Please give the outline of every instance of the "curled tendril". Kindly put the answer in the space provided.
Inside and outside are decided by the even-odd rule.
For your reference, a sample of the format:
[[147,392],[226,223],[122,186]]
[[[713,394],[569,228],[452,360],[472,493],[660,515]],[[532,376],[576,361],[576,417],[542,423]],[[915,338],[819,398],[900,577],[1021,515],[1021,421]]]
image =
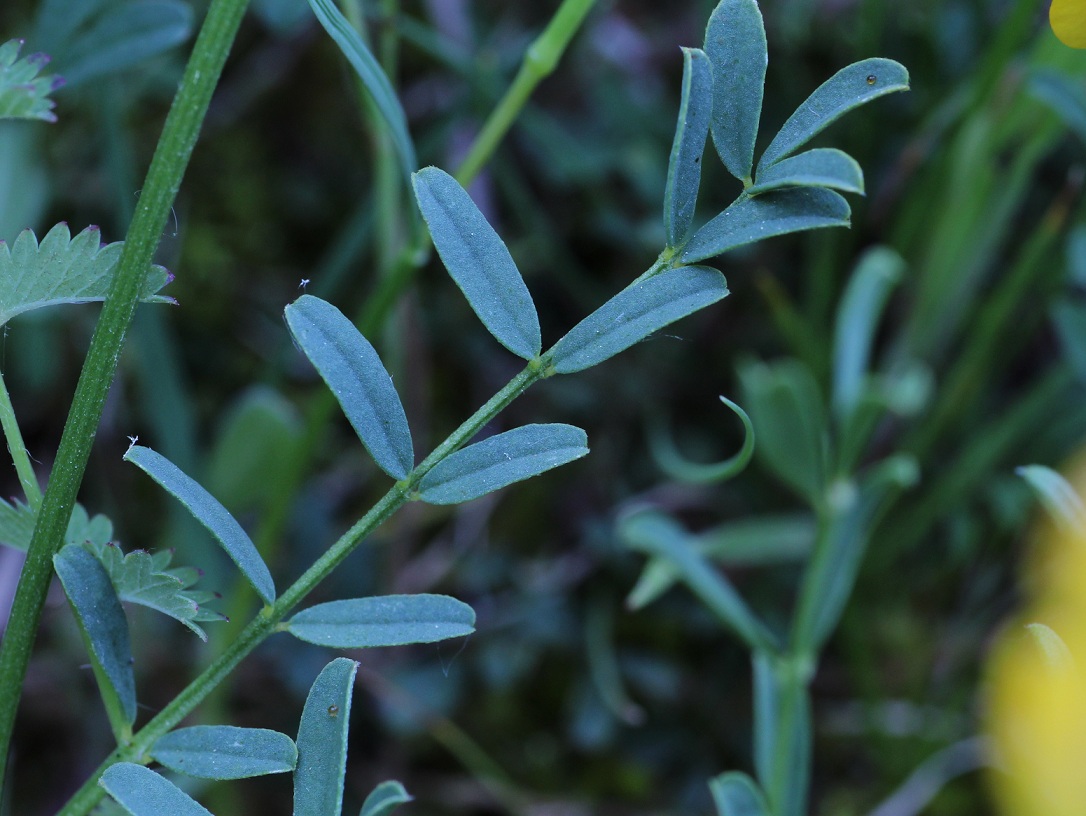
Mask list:
[[651,452],[658,466],[671,478],[690,484],[706,484],[724,481],[734,477],[744,470],[752,457],[755,445],[755,436],[753,426],[746,412],[738,404],[721,395],[720,400],[740,418],[744,428],[744,440],[741,448],[735,455],[717,463],[699,463],[688,460],[679,452],[662,422],[658,422],[650,429],[649,440]]

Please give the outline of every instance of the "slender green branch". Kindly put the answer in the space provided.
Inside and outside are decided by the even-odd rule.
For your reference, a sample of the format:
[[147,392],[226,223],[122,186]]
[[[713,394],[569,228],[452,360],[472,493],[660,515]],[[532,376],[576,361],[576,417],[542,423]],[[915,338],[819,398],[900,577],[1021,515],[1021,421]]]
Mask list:
[[21,485],[30,508],[36,513],[41,505],[42,494],[18,425],[8,391],[2,375],[0,375],[0,423]]
[[561,56],[594,4],[596,0],[564,0],[548,25],[527,50],[523,61],[510,87],[488,118],[474,142],[471,150],[458,169],[455,177],[466,188],[486,163],[505,136],[539,83],[553,72]]
[[42,505],[13,604],[9,626],[0,651],[0,780],[4,779],[8,750],[23,682],[46,593],[52,574],[52,557],[63,538],[82,478],[108,390],[114,377],[124,337],[132,319],[145,273],[150,265],[202,125],[213,92],[249,0],[213,0],[165,124],[144,185],[115,276],[95,330],[58,449],[57,458]]

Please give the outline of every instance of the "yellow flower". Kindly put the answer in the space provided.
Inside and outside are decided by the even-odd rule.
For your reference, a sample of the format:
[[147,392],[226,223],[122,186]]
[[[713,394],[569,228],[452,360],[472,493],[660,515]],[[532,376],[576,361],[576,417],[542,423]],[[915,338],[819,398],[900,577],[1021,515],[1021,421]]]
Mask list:
[[1034,597],[1021,620],[1007,628],[996,647],[990,663],[987,707],[988,727],[997,768],[989,775],[1001,812],[1007,816],[1083,816],[1086,812],[1086,533],[1069,529],[1049,532],[1030,565]]
[[1052,28],[1057,37],[1068,46],[1080,49],[1086,49],[1086,0],[1052,0],[1049,15]]

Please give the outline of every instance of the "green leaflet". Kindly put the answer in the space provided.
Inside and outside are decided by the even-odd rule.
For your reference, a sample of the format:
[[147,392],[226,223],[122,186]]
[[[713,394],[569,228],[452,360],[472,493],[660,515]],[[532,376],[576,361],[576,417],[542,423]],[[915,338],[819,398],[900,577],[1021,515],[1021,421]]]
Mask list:
[[186,41],[193,29],[193,8],[182,0],[47,0],[40,5],[37,17],[35,43],[55,57],[57,65],[70,85],[80,84],[131,68]]
[[413,176],[414,189],[419,208],[427,224],[435,246],[446,268],[483,324],[500,343],[515,354],[527,360],[537,358],[541,349],[540,326],[532,298],[506,246],[467,193],[452,176],[435,167],[426,167]]
[[815,90],[796,110],[786,122],[760,158],[758,168],[759,175],[771,165],[789,155],[847,112],[872,100],[893,92],[907,90],[909,86],[908,72],[902,65],[892,60],[881,58],[870,58],[845,67]]
[[860,400],[869,371],[871,348],[877,326],[892,288],[900,280],[906,263],[895,251],[887,247],[875,247],[866,252],[857,264],[839,304],[835,323],[832,404],[839,419],[845,420],[852,414]]
[[632,516],[623,522],[621,535],[628,546],[668,562],[682,579],[722,624],[732,630],[752,649],[776,652],[778,647],[775,637],[754,614],[728,581],[709,565],[705,560],[688,542],[686,533],[672,518],[660,513],[647,511]]
[[312,685],[303,710],[297,740],[298,760],[294,775],[294,801],[293,816],[340,816],[341,812],[347,748],[347,739],[353,684],[358,662],[338,657],[325,667]]
[[448,596],[427,594],[371,597],[337,601],[315,605],[300,612],[285,624],[286,630],[303,641],[334,648],[353,649],[437,642],[446,639],[465,636],[474,632],[475,614],[470,606]]
[[[697,534],[691,534],[683,530],[684,542],[700,554],[716,563],[732,567],[749,567],[801,562],[810,556],[816,533],[814,521],[807,513],[746,518],[722,524]],[[652,602],[673,586],[680,577],[678,572],[670,562],[661,558],[652,558],[646,564],[636,584],[627,597],[626,604],[629,609],[640,609]],[[624,521],[618,528],[619,536],[625,538]]]
[[287,323],[293,337],[332,391],[359,438],[380,468],[395,479],[404,479],[414,466],[413,445],[406,416],[390,376],[370,343],[336,307],[316,297],[304,295],[285,309]]
[[701,177],[701,162],[707,137],[713,102],[713,76],[712,67],[705,53],[699,49],[683,48],[684,68],[680,109],[669,164],[664,206],[665,229],[668,247],[679,247],[688,235],[694,215]]
[[274,603],[276,592],[270,572],[253,543],[237,521],[219,502],[198,483],[157,452],[142,446],[132,445],[124,456],[124,460],[134,463],[182,503],[221,545],[265,603]]
[[154,760],[167,768],[193,777],[218,780],[230,780],[293,771],[297,761],[297,749],[293,740],[287,735],[267,729],[226,726],[194,726],[173,731],[156,740],[149,753]]
[[98,784],[132,816],[214,816],[167,779],[145,767],[133,763],[121,762],[111,766],[102,774]]
[[199,579],[200,571],[191,567],[169,567],[172,555],[167,549],[154,554],[139,549],[126,554],[115,544],[87,541],[82,545],[97,558],[105,568],[121,601],[141,605],[165,614],[183,624],[203,640],[207,642],[207,635],[197,623],[213,621],[226,621],[226,616],[205,607],[206,603],[217,598],[213,593],[189,589]]
[[55,76],[36,76],[49,61],[49,56],[37,52],[18,60],[18,54],[25,41],[14,39],[0,45],[0,119],[36,119],[48,122],[56,122],[57,118],[53,111],[55,103],[48,95],[63,85],[64,80]]
[[743,471],[753,455],[755,444],[755,436],[752,424],[746,412],[736,403],[721,395],[719,399],[734,413],[739,417],[744,429],[744,440],[739,452],[725,460],[711,464],[704,464],[688,460],[678,451],[666,430],[661,426],[654,427],[649,438],[651,451],[658,467],[671,478],[690,484],[704,484],[723,481],[731,478]]
[[556,344],[552,352],[552,363],[557,373],[571,373],[589,368],[615,355],[675,321],[720,300],[728,294],[726,279],[717,270],[706,267],[691,266],[667,269],[621,292],[579,323]]
[[721,0],[710,17],[705,36],[705,51],[712,65],[714,85],[711,130],[715,147],[728,171],[744,183],[750,178],[762,105],[767,59],[767,42],[760,10],[755,0]]
[[1060,474],[1048,467],[1039,465],[1029,465],[1016,468],[1015,472],[1029,484],[1054,520],[1065,530],[1081,534],[1086,531],[1086,505],[1070,483]]
[[530,424],[499,434],[454,452],[434,466],[419,482],[420,499],[432,504],[454,504],[468,501],[577,459],[588,453],[586,433],[580,429],[566,424]]
[[718,816],[771,816],[771,811],[760,788],[748,775],[738,772],[728,772],[712,778],[708,783]]
[[852,157],[842,151],[832,148],[816,148],[782,160],[760,171],[757,178],[757,183],[747,189],[747,194],[752,196],[780,188],[801,186],[822,187],[860,194],[864,194],[864,181],[862,169]]
[[397,807],[408,802],[413,799],[399,781],[390,780],[381,783],[369,794],[364,802],[360,812],[360,816],[387,816]]
[[693,263],[714,257],[734,248],[771,237],[794,232],[826,227],[849,226],[850,209],[846,200],[836,192],[821,188],[794,188],[775,191],[752,197],[744,195],[699,229],[685,246],[681,256],[682,263]]
[[739,376],[746,405],[759,435],[757,454],[779,478],[798,492],[813,507],[820,507],[825,499],[826,462],[822,395],[809,369],[797,360],[788,359],[773,364],[747,363],[740,367]]
[[95,666],[104,700],[113,720],[114,713],[123,714],[123,723],[129,727],[136,718],[136,694],[131,649],[127,620],[109,575],[103,565],[89,552],[81,546],[69,544],[62,548],[53,558],[54,567],[74,611]]
[[[118,242],[102,246],[98,227],[88,227],[72,239],[66,224],[60,223],[53,227],[39,244],[32,230],[23,230],[10,247],[0,239],[0,325],[7,323],[12,317],[27,311],[52,305],[83,303],[104,300],[120,257],[123,244]],[[147,302],[174,302],[172,298],[155,294],[173,278],[163,267],[153,266],[144,279],[140,298]]]
[[400,159],[405,178],[410,184],[410,176],[417,166],[415,149],[408,130],[406,116],[391,84],[380,65],[367,48],[357,33],[336,6],[333,0],[308,0],[310,6],[321,25],[335,42],[356,72],[388,127]]

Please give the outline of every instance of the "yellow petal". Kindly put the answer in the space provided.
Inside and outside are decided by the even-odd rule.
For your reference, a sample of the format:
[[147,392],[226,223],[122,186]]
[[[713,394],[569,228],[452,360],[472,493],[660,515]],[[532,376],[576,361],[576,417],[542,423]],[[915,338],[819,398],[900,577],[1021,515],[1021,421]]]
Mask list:
[[1086,0],[1053,0],[1050,9],[1050,23],[1055,34],[1063,43],[1073,48],[1086,49]]

